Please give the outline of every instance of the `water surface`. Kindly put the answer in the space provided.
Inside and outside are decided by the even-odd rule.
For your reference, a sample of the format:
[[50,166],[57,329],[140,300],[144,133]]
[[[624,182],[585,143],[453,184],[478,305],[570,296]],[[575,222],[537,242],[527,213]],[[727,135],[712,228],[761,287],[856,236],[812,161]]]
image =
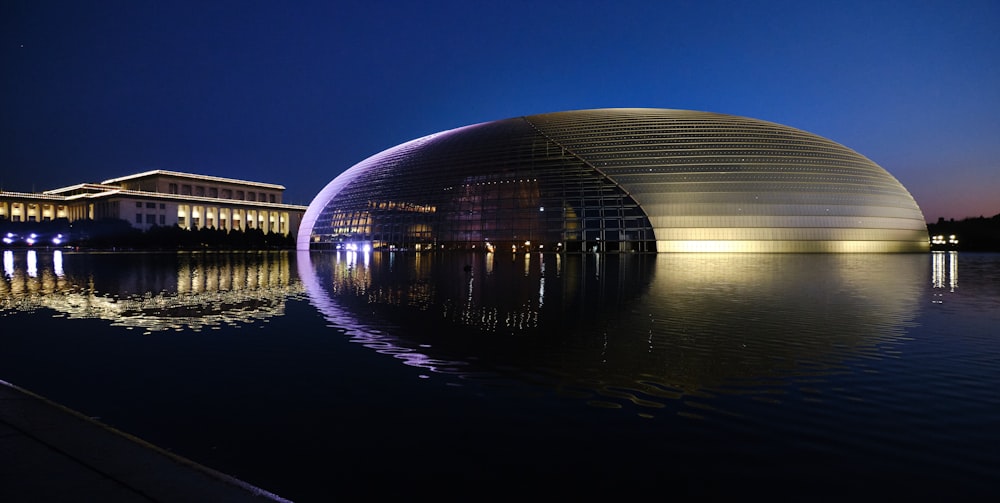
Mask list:
[[759,493],[813,499],[889,490],[899,495],[985,496],[993,492],[1000,459],[1000,339],[1000,254],[653,255],[261,253],[101,254],[6,250],[0,292],[0,377],[186,456],[296,501],[324,501],[340,496],[429,494],[449,501],[524,489],[570,495],[617,494],[654,490],[665,496]]

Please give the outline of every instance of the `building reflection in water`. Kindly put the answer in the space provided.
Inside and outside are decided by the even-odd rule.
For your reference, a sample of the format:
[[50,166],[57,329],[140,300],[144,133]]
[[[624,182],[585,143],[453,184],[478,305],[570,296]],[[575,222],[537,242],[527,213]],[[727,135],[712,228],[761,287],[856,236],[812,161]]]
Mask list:
[[819,379],[837,372],[847,362],[883,358],[910,326],[925,292],[957,289],[957,254],[933,255],[931,269],[924,254],[751,254],[567,255],[532,253],[470,254],[333,252],[113,254],[4,250],[0,292],[0,317],[44,309],[66,318],[98,318],[146,333],[248,325],[284,314],[288,298],[307,298],[335,329],[356,342],[442,378],[463,380],[512,379],[536,383],[602,407],[639,407],[650,415],[679,399],[707,393],[757,393],[770,400],[783,393],[790,379]]
[[[602,407],[640,406],[648,415],[681,397],[711,392],[742,393],[749,389],[760,391],[790,378],[810,379],[833,373],[848,360],[882,357],[911,325],[930,274],[923,254],[734,254],[584,255],[530,254],[375,254],[362,261],[337,253],[299,252],[296,262],[310,300],[331,323],[343,328],[354,341],[433,372],[479,378],[506,377],[540,383]],[[771,389],[769,400],[782,391]]]
[[114,325],[143,330],[147,333],[166,330],[197,330],[232,325],[245,325],[283,314],[286,299],[305,292],[292,269],[289,252],[236,253],[171,253],[139,254],[73,253],[60,251],[4,250],[4,280],[0,282],[0,315],[12,315],[19,311],[50,309],[60,316],[71,318],[97,318],[109,320]]

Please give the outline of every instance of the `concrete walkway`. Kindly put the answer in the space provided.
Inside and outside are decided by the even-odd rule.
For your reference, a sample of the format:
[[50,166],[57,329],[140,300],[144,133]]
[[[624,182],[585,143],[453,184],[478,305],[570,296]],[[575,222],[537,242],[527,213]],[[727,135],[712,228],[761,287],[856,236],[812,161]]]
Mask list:
[[104,502],[280,502],[289,501],[266,491],[173,454],[4,381],[0,381],[0,503],[97,501]]

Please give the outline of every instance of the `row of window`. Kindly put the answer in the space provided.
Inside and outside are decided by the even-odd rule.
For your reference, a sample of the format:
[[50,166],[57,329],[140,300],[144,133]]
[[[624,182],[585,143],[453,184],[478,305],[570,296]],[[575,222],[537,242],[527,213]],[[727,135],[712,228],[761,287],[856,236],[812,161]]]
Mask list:
[[911,218],[856,216],[798,215],[725,215],[703,216],[693,215],[689,216],[650,216],[651,223],[658,228],[686,229],[753,228],[823,228],[909,230],[926,232],[926,224]]
[[734,161],[758,163],[769,162],[797,162],[814,164],[826,162],[858,167],[864,169],[872,170],[871,164],[861,162],[857,157],[833,153],[809,151],[801,152],[762,151],[734,151],[712,148],[668,149],[658,149],[640,150],[628,148],[592,152],[579,154],[591,161],[617,162],[629,160],[659,159],[667,165],[675,163],[697,160],[704,162],[719,162],[730,163]]
[[656,239],[661,242],[680,241],[728,240],[733,241],[777,240],[798,241],[835,240],[849,241],[854,240],[912,242],[926,241],[926,230],[888,229],[824,228],[789,227],[785,228],[763,227],[728,227],[726,228],[659,228],[656,233]]
[[208,187],[197,185],[170,183],[168,185],[168,193],[201,197],[255,201],[277,203],[277,196],[273,193],[257,192],[231,189],[227,188],[220,189],[216,187]]
[[794,216],[798,217],[813,216],[877,217],[898,218],[921,221],[912,208],[884,205],[850,204],[814,204],[802,202],[786,203],[770,203],[739,201],[707,202],[678,202],[667,200],[647,201],[642,208],[651,214],[669,217],[715,217],[760,215],[761,216]]
[[[29,222],[35,222],[39,221],[38,217],[35,215],[29,215],[23,220],[21,215],[15,215],[10,215],[9,220],[12,222],[19,222],[24,221]],[[52,221],[52,218],[48,216],[42,216],[41,221]],[[0,215],[0,221],[8,220],[8,217],[4,215]]]
[[28,203],[10,202],[12,203],[0,202],[0,220],[9,220],[15,222],[26,221],[30,222],[43,221],[49,221],[56,217],[65,217],[67,214],[67,206],[63,205]]
[[[221,230],[228,230],[230,224],[229,221],[223,218],[218,220],[211,218],[203,219],[199,217],[190,217],[190,227],[196,229],[201,229],[204,221],[204,227],[209,228],[217,228]],[[250,219],[245,222],[246,229],[255,229],[259,228],[264,231],[277,233],[283,231],[284,224],[273,220],[268,222],[264,220],[258,221]],[[182,228],[188,228],[188,218],[183,216],[178,216],[178,221],[177,225]],[[242,230],[241,222],[239,219],[234,219],[232,223],[234,229]]]
[[869,175],[888,177],[878,170],[860,167],[857,162],[826,159],[809,159],[793,157],[783,158],[759,158],[747,160],[743,159],[698,157],[689,156],[682,158],[670,160],[614,157],[608,160],[592,160],[594,164],[610,172],[611,169],[634,169],[638,167],[644,169],[666,169],[678,167],[689,169],[696,169],[727,168],[728,170],[765,169],[772,167],[782,171],[793,172],[806,167],[810,170],[825,167],[838,167],[864,171]]
[[166,216],[162,214],[158,215],[154,214],[135,213],[135,223],[138,224],[156,225],[157,223],[162,226],[166,224],[165,217]]
[[[610,165],[611,163],[596,163],[606,173],[617,178],[621,174],[638,174],[643,173],[676,174],[731,173],[735,171],[744,172],[772,172],[786,174],[806,175],[817,174],[837,174],[856,175],[886,180],[891,180],[891,175],[864,168],[860,168],[856,165],[836,163],[826,163],[796,162],[789,160],[787,164],[783,165],[765,164],[744,165],[736,164],[712,164],[690,163],[663,165],[652,164],[623,167]],[[792,163],[794,171],[787,165]]]

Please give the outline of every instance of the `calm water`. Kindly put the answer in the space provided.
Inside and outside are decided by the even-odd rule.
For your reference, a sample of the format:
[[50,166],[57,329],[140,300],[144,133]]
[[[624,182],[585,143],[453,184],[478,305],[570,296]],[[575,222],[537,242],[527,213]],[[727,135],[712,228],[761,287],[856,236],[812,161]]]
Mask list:
[[661,499],[686,495],[761,495],[808,500],[855,496],[995,497],[1000,461],[1000,254],[816,255],[493,255],[257,253],[101,254],[5,250],[0,285],[0,377],[180,454],[296,501],[326,501],[347,497],[397,495],[461,501],[512,497],[646,494]]

